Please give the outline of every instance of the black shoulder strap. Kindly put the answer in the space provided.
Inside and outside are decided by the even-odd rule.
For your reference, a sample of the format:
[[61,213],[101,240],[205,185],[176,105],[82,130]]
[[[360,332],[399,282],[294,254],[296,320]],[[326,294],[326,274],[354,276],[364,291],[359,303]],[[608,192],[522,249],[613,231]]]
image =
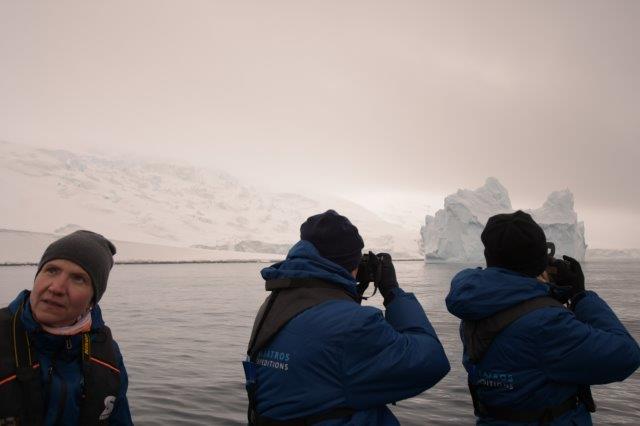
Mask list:
[[[288,278],[265,281],[265,289],[271,292],[259,310],[255,320],[247,352],[251,362],[255,362],[259,351],[266,346],[271,340],[290,320],[305,310],[330,300],[347,300],[359,303],[360,299],[339,285],[312,278]],[[322,421],[347,417],[352,415],[355,411],[345,407],[338,407],[316,415],[303,418],[298,418],[285,421],[279,421],[258,415],[256,408],[256,395],[257,383],[255,379],[246,385],[249,399],[248,416],[249,426],[308,426]]]
[[107,425],[120,389],[120,371],[118,367],[118,362],[110,329],[106,325],[97,330],[82,334],[82,352],[84,383],[84,398],[81,408],[79,424],[86,425]]
[[29,336],[20,319],[23,309],[23,304],[13,315],[8,308],[0,309],[0,326],[3,330],[0,334],[3,342],[0,346],[0,358],[9,365],[13,365],[13,373],[7,377],[0,377],[3,382],[1,393],[8,392],[11,396],[7,398],[0,398],[0,418],[6,418],[13,415],[21,420],[20,424],[31,425],[40,425],[43,421],[44,409],[39,365],[35,356],[35,352],[31,346]]
[[471,362],[475,364],[479,362],[485,354],[493,341],[498,334],[513,322],[532,311],[546,307],[564,307],[560,302],[548,296],[544,296],[527,300],[497,313],[489,317],[476,321],[463,321],[463,336],[467,353]]
[[266,281],[265,286],[266,290],[271,292],[259,310],[254,323],[247,353],[251,359],[255,360],[257,353],[268,344],[271,339],[293,318],[305,310],[329,300],[346,300],[358,302],[358,298],[339,285],[329,283],[316,279],[292,278]]
[[106,325],[98,329],[87,333],[83,333],[82,340],[82,355],[83,361],[100,361],[109,364],[113,369],[117,370],[118,361],[110,328]]

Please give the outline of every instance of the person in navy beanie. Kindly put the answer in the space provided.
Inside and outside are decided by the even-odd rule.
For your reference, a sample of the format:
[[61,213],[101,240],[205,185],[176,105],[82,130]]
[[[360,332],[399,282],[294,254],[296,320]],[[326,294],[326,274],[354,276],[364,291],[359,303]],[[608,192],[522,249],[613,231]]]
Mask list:
[[404,292],[399,287],[391,257],[386,252],[373,257],[378,260],[378,286],[386,308],[385,315],[377,308],[360,305],[362,298],[356,277],[360,267],[364,242],[357,229],[347,218],[332,210],[309,217],[300,227],[300,240],[290,250],[286,259],[260,271],[269,295],[256,316],[244,364],[249,405],[248,425],[302,425],[323,424],[330,420],[332,425],[399,425],[398,420],[386,405],[418,394],[433,386],[447,374],[450,367],[442,346],[423,309],[413,294]]
[[315,215],[308,218],[300,227],[300,239],[308,241],[314,245],[321,256],[343,267],[350,272],[358,267],[362,256],[362,251],[364,243],[356,227],[345,217],[340,215],[333,210],[329,210],[324,213]]
[[0,310],[0,424],[51,425],[132,425],[132,421],[127,398],[128,377],[120,350],[104,321],[98,303],[105,292],[116,249],[110,241],[101,235],[90,231],[83,230],[74,232],[51,243],[44,252],[38,265],[32,289],[22,291],[8,307]]

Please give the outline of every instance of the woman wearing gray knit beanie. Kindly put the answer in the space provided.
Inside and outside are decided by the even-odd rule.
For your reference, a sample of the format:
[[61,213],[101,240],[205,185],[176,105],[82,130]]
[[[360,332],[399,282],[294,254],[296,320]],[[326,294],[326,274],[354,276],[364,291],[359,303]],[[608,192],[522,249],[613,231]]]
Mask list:
[[33,425],[50,424],[81,425],[108,424],[127,425],[132,424],[127,398],[128,378],[121,353],[102,317],[98,303],[106,289],[109,273],[113,265],[113,256],[116,252],[115,246],[103,236],[90,231],[77,231],[51,243],[45,251],[39,263],[32,290],[23,290],[8,307],[0,310],[0,423]]

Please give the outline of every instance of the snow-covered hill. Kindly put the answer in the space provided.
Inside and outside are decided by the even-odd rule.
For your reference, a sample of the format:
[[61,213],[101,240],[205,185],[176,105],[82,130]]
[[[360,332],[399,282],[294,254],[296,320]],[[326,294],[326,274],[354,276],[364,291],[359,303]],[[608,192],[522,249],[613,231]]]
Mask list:
[[[261,253],[199,249],[182,247],[176,247],[112,240],[118,251],[114,258],[117,263],[160,262],[220,262],[224,261],[245,262],[269,262],[281,260],[283,256]],[[52,234],[0,229],[0,264],[30,264],[37,263],[48,245],[60,236]]]
[[283,245],[290,245],[298,239],[300,224],[309,216],[331,208],[350,218],[359,229],[369,249],[376,251],[387,250],[400,257],[418,257],[418,237],[415,233],[384,220],[368,210],[347,200],[333,197],[309,197],[297,194],[268,192],[246,185],[227,173],[189,166],[138,160],[116,160],[104,157],[80,155],[58,150],[47,150],[0,142],[0,188],[2,192],[2,207],[0,211],[0,228],[64,234],[78,228],[92,229],[116,240],[184,247],[196,246],[248,250],[258,249],[281,253]]

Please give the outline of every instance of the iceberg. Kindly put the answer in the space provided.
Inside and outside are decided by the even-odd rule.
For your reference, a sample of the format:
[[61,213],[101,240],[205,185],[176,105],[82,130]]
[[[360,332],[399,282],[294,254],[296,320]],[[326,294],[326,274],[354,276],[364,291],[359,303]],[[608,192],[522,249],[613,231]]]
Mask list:
[[[480,237],[488,218],[496,214],[513,212],[508,192],[504,186],[495,178],[489,176],[483,186],[475,190],[461,189],[445,198],[444,208],[436,212],[434,216],[426,215],[424,224],[421,228],[421,246],[425,255],[425,261],[464,262],[484,262],[483,247]],[[557,255],[569,255],[580,261],[584,260],[586,249],[584,234],[584,223],[577,220],[577,214],[574,210],[573,194],[568,189],[551,193],[541,208],[533,210],[525,210],[540,224],[548,240],[555,243]]]
[[542,228],[546,236],[547,240],[554,243],[556,247],[556,257],[563,255],[568,255],[580,261],[584,261],[587,247],[585,240],[585,230],[584,223],[577,220],[577,214],[574,209],[574,198],[572,193],[567,189],[560,191],[555,191],[550,194],[541,208],[533,210],[526,210]]

